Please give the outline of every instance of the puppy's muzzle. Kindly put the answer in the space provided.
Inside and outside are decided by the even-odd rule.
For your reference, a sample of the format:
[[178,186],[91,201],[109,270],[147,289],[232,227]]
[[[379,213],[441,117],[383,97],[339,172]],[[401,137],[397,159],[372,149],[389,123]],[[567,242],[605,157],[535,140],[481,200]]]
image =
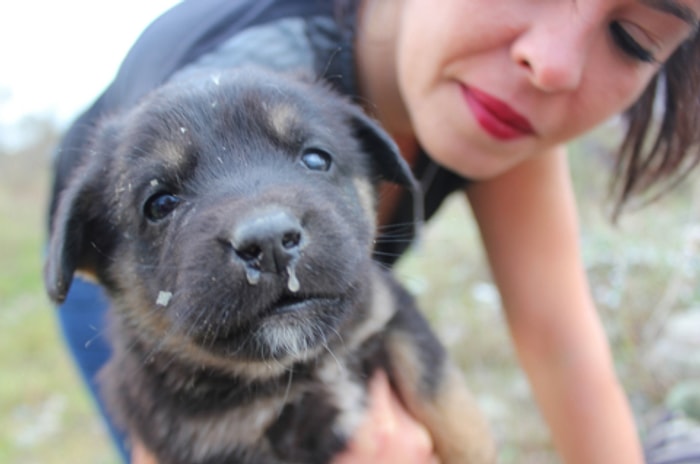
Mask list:
[[281,274],[285,271],[289,278],[289,284],[290,290],[294,291],[295,286],[294,268],[306,240],[304,231],[298,219],[285,210],[276,208],[257,212],[245,218],[237,223],[232,231],[231,242],[236,258],[241,262],[245,269],[248,282],[252,285],[256,284],[259,280],[261,273],[268,273]]

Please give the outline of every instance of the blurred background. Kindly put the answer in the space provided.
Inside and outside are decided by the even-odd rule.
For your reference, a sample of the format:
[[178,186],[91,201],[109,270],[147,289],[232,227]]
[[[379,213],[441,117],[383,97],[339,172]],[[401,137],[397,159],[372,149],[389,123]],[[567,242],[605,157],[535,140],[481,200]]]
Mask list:
[[[108,84],[124,54],[146,24],[175,1],[171,0],[104,2],[44,0],[0,3],[0,373],[0,463],[118,463],[116,457],[63,346],[53,310],[44,293],[41,280],[42,248],[46,237],[44,220],[52,149],[71,120]],[[581,241],[594,294],[612,346],[618,371],[633,404],[642,434],[664,412],[672,409],[700,422],[700,185],[697,174],[653,204],[626,212],[615,226],[611,222],[607,183],[620,130],[615,121],[571,146],[571,164],[581,212]],[[499,308],[500,303],[481,252],[478,235],[463,197],[451,198],[427,228],[421,245],[398,264],[397,274],[417,297],[440,335],[459,363],[499,436],[502,463],[555,463],[548,435],[515,359]]]

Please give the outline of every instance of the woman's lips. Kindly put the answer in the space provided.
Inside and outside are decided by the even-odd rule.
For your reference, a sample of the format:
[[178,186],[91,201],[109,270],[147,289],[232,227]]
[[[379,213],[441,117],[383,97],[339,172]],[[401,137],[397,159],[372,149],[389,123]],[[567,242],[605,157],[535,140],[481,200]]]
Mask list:
[[490,95],[473,88],[462,85],[462,92],[467,103],[475,118],[481,127],[487,132],[494,137],[501,140],[509,140],[534,134],[535,132],[529,121],[511,108],[504,102]]

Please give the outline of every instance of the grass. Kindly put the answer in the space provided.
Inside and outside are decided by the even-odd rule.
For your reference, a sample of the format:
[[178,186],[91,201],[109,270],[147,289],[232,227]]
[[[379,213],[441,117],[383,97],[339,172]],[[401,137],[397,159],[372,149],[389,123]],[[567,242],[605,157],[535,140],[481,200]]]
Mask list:
[[[13,464],[50,463],[118,463],[111,446],[62,344],[53,309],[45,296],[40,277],[48,167],[46,156],[51,137],[40,140],[34,148],[12,156],[0,154],[0,356],[3,378],[0,384],[0,462]],[[607,170],[606,155],[592,138],[573,146],[572,166],[580,204],[584,255],[593,291],[613,348],[617,368],[643,425],[647,413],[662,403],[678,379],[658,379],[647,361],[650,347],[671,316],[700,307],[700,291],[695,284],[700,274],[699,201],[700,189],[689,183],[661,202],[626,216],[617,228],[611,226],[605,215],[603,173]],[[556,463],[546,429],[532,401],[529,388],[517,366],[496,295],[481,253],[478,235],[462,197],[451,198],[427,228],[421,248],[401,261],[396,273],[417,296],[436,329],[463,369],[502,442],[502,463]]]
[[54,310],[45,295],[41,280],[42,246],[45,236],[43,218],[48,180],[48,167],[43,148],[11,156],[0,154],[0,270],[0,365],[4,374],[0,386],[0,462],[11,464],[93,463],[113,464],[117,461],[99,421],[62,344]]

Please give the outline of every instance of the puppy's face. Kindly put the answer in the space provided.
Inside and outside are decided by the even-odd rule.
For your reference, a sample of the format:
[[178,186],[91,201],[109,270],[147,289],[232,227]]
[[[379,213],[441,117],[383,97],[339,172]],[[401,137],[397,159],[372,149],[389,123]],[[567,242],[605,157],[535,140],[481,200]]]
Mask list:
[[380,175],[410,185],[410,175],[390,141],[360,112],[325,89],[266,74],[219,76],[162,88],[134,110],[111,120],[101,128],[87,163],[63,195],[57,215],[46,272],[50,295],[61,300],[76,269],[94,273],[109,291],[121,327],[148,347],[214,359],[293,362],[313,355],[356,318],[361,316],[374,232],[374,187]]

